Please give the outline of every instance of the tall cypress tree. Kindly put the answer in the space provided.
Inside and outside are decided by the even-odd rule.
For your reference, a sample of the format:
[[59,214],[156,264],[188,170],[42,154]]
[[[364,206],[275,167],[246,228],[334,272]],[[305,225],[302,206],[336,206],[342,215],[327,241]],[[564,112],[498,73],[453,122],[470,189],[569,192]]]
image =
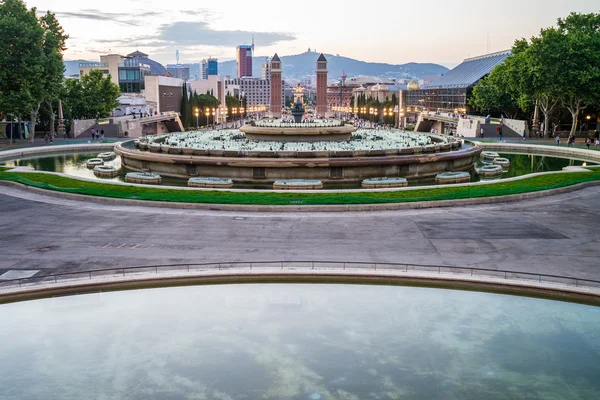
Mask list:
[[189,106],[186,83],[185,85],[185,82],[182,86],[182,97],[180,111],[180,117],[181,121],[184,126],[184,128],[189,126]]

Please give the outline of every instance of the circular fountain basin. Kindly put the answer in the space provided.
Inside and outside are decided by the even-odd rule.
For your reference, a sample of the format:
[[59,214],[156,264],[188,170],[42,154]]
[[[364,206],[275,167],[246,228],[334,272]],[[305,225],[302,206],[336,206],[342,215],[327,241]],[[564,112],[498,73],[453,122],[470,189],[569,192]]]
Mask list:
[[366,189],[383,188],[404,187],[408,186],[408,182],[406,178],[394,177],[378,177],[376,178],[371,178],[363,180],[361,186]]
[[244,133],[249,140],[268,141],[291,142],[340,141],[345,141],[350,139],[351,134],[357,130],[353,125],[344,124],[340,121],[305,123],[299,123],[276,121],[254,121],[241,127],[240,132]]
[[212,177],[195,177],[189,179],[187,185],[190,187],[215,188],[230,188],[233,186],[233,182],[231,179]]
[[145,172],[131,172],[126,174],[125,181],[130,183],[149,184],[160,184],[162,180],[161,176],[157,173]]

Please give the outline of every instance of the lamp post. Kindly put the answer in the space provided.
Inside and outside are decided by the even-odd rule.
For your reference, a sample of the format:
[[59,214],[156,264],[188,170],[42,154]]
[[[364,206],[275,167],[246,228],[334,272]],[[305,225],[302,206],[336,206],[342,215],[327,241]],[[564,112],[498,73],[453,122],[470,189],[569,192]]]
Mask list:
[[199,111],[198,107],[195,107],[194,109],[194,113],[196,117],[197,127],[197,131],[199,128]]
[[586,117],[586,130],[589,131],[589,122],[591,118],[590,114],[589,116],[588,114]]
[[204,114],[206,117],[206,128],[208,131],[208,122],[210,113],[210,109],[207,107],[206,106]]
[[212,118],[213,116],[212,120],[213,130],[216,126],[215,121],[216,110],[213,106],[212,111]]

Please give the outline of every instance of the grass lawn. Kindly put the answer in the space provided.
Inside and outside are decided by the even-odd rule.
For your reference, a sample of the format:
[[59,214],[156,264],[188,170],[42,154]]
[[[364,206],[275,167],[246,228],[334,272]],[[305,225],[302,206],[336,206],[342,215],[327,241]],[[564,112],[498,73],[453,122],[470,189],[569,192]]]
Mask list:
[[411,190],[401,190],[385,192],[307,193],[272,192],[247,192],[191,191],[153,187],[138,187],[110,184],[99,182],[89,182],[61,176],[31,172],[0,172],[0,180],[19,182],[27,185],[50,190],[88,195],[116,198],[173,202],[205,203],[214,204],[275,205],[328,205],[394,203],[460,199],[510,195],[558,188],[585,182],[600,180],[600,170],[595,169],[590,173],[558,173],[532,177],[520,180],[459,187],[445,187]]

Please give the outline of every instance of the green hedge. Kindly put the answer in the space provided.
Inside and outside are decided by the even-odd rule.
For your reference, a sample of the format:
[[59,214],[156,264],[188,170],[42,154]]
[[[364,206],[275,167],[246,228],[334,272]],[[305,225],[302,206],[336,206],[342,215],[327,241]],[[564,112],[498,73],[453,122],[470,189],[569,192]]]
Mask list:
[[222,204],[269,205],[321,205],[394,203],[441,200],[449,200],[510,195],[558,188],[585,182],[600,180],[600,171],[596,170],[590,173],[559,173],[537,176],[514,181],[500,181],[496,183],[457,187],[445,187],[411,190],[401,190],[380,192],[308,193],[271,192],[235,192],[167,189],[154,186],[142,187],[109,184],[100,182],[90,182],[62,176],[32,172],[0,172],[0,180],[12,181],[39,188],[71,193],[116,198],[176,202]]

